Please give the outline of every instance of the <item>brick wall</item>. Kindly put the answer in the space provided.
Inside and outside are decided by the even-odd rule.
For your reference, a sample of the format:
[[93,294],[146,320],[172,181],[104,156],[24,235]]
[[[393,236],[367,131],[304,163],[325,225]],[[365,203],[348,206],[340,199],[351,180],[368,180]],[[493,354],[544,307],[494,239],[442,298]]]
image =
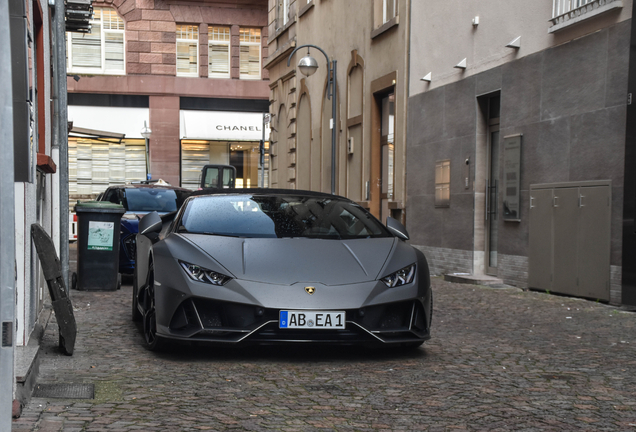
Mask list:
[[[239,27],[255,27],[261,29],[261,56],[263,60],[267,58],[267,6],[265,1],[261,8],[258,2],[232,5],[226,2],[210,2],[203,6],[183,4],[171,4],[158,0],[108,0],[101,2],[93,2],[94,7],[102,6],[115,8],[125,21],[126,29],[125,35],[126,47],[126,75],[153,75],[176,76],[176,24],[199,25],[199,77],[208,77],[208,25],[225,25],[231,27],[232,42],[231,53],[231,79],[239,79]],[[269,75],[267,70],[261,69],[262,78],[267,79]]]

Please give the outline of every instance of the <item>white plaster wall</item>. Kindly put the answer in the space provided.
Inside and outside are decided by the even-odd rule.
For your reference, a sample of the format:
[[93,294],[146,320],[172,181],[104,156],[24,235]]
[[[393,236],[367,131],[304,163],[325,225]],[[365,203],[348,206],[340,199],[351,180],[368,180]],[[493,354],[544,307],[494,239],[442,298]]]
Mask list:
[[[520,58],[575,39],[631,18],[632,10],[632,0],[623,0],[623,8],[597,16],[554,33],[548,33],[551,26],[553,0],[459,0],[431,1],[413,0],[411,4],[411,25],[409,96],[414,95],[467,77]],[[513,40],[521,35],[521,47],[517,50],[505,46]],[[467,67],[464,71],[454,68],[463,58],[467,58]],[[419,79],[432,72],[432,80],[429,84]],[[472,19],[479,16],[479,25],[473,26]]]

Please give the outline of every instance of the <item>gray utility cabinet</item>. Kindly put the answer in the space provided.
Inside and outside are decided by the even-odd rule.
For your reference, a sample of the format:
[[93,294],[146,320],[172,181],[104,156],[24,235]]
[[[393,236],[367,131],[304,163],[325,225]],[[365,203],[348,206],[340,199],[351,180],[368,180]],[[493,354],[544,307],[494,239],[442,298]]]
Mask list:
[[592,181],[585,182],[530,185],[529,247],[529,287],[568,295],[610,301],[611,188],[611,181]]

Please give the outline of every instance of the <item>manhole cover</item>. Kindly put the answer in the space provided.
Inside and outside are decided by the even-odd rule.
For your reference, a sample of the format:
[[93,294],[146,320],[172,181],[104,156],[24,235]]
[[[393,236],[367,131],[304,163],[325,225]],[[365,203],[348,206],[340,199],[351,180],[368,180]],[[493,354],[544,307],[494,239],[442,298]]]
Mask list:
[[33,392],[33,397],[46,398],[77,399],[94,399],[94,384],[37,384]]

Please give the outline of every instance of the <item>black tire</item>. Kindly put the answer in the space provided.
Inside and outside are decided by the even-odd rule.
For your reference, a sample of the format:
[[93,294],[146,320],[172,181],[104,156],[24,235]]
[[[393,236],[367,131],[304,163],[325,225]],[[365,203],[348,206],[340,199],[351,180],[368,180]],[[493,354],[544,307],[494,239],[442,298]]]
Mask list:
[[78,277],[76,272],[73,272],[71,276],[71,289],[76,290],[77,288]]
[[152,262],[149,265],[146,289],[144,297],[143,332],[146,348],[151,351],[159,351],[165,346],[165,341],[156,334],[156,315],[154,289],[154,270]]
[[132,322],[141,322],[143,317],[140,311],[139,311],[137,295],[138,293],[137,270],[135,267],[133,274],[133,281],[132,286],[133,284],[132,303]]

